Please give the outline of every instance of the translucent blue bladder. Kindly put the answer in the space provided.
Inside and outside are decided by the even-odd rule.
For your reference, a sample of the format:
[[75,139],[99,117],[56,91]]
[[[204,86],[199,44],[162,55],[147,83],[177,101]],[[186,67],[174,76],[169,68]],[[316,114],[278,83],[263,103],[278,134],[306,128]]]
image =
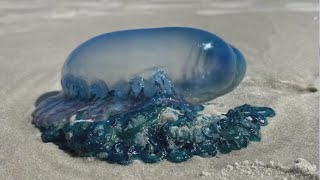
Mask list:
[[[241,53],[235,48],[228,44],[220,38],[213,34],[199,29],[175,27],[164,28],[142,29],[121,31],[103,34],[93,38],[85,42],[76,48],[69,56],[63,67],[62,73],[63,91],[71,96],[90,97],[90,86],[98,80],[105,83],[111,89],[115,89],[119,83],[130,81],[134,77],[142,77],[141,85],[147,89],[152,88],[153,84],[144,83],[144,81],[149,80],[151,75],[160,69],[166,72],[171,79],[177,93],[187,100],[198,103],[207,101],[231,91],[239,84],[245,75],[246,67],[245,61]],[[74,84],[81,83],[78,79],[85,81],[86,85],[76,87],[88,89],[78,89],[70,88],[69,84]],[[69,83],[74,79],[75,83]],[[144,94],[148,96],[152,96],[152,94]],[[98,90],[93,88],[94,91]]]
[[274,112],[271,108],[243,105],[230,110],[226,114],[217,116],[205,114],[200,114],[204,107],[200,104],[232,91],[242,80],[246,71],[246,64],[243,55],[234,47],[215,35],[203,30],[181,27],[166,27],[164,28],[140,29],[113,32],[100,35],[88,40],[76,48],[68,57],[63,67],[61,84],[63,90],[59,95],[46,99],[39,104],[33,114],[33,122],[42,132],[43,141],[56,143],[62,148],[70,151],[80,156],[92,156],[110,162],[127,164],[136,158],[151,163],[166,159],[173,162],[181,162],[190,158],[194,155],[205,156],[215,156],[218,152],[225,153],[246,147],[250,141],[260,141],[260,126],[267,124],[267,117],[274,116]]

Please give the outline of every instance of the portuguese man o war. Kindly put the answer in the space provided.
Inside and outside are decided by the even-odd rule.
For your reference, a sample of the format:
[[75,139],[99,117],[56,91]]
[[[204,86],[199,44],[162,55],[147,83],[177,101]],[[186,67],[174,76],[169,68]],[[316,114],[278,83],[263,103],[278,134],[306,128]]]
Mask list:
[[94,157],[111,163],[128,164],[134,160],[141,160],[147,163],[154,163],[165,159],[172,162],[183,162],[195,155],[206,157],[214,157],[218,152],[225,153],[247,147],[250,141],[261,141],[260,128],[268,123],[267,118],[276,115],[270,107],[259,107],[246,104],[236,107],[221,115],[213,115],[200,113],[205,107],[201,104],[231,91],[242,81],[246,71],[246,62],[240,51],[217,36],[204,30],[182,27],[165,27],[163,28],[139,29],[119,31],[103,34],[92,38],[78,46],[68,57],[62,68],[61,91],[58,95],[47,98],[38,104],[33,114],[33,124],[40,129],[42,133],[41,137],[44,142],[53,142],[61,148],[81,157]]

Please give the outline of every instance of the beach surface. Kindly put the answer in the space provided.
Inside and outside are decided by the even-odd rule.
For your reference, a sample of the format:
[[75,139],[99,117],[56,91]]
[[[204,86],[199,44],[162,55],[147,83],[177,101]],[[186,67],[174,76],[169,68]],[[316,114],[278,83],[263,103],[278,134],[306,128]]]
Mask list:
[[[0,168],[0,179],[175,179],[311,179],[319,179],[319,45],[318,41],[319,31],[319,14],[317,1],[265,1],[261,0],[225,1],[214,1],[204,0],[196,2],[192,0],[108,1],[40,1],[32,0],[6,1],[0,0]],[[185,26],[205,29],[218,35],[242,51],[247,60],[247,74],[240,86],[230,93],[206,103],[204,113],[225,113],[229,109],[245,103],[254,105],[272,107],[278,114],[269,120],[269,124],[262,128],[262,141],[251,143],[247,148],[210,158],[194,157],[186,162],[177,164],[165,161],[155,164],[148,164],[138,161],[126,166],[111,164],[90,158],[81,158],[72,156],[51,143],[42,143],[40,131],[31,124],[32,119],[31,115],[37,103],[44,97],[61,90],[60,81],[61,68],[68,54],[80,43],[96,35],[117,30],[164,26]]]

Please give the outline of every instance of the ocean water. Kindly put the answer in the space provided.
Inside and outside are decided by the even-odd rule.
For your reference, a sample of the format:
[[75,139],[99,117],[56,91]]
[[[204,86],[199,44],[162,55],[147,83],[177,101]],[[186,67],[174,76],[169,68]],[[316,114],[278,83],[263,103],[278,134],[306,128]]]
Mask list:
[[64,19],[113,15],[146,14],[153,14],[165,12],[188,11],[200,15],[212,15],[232,13],[253,12],[287,11],[300,12],[314,12],[318,10],[317,4],[317,0],[300,1],[296,0],[292,1],[288,1],[284,0],[280,1],[276,0],[269,1],[261,0],[245,0],[241,1],[231,0],[226,1],[222,0],[139,0],[132,1],[126,0],[103,0],[89,1],[83,0],[69,1],[57,0],[59,1],[41,0],[22,0],[8,1],[0,0],[0,23],[8,23],[8,17],[11,17],[11,21],[34,18],[55,19]]

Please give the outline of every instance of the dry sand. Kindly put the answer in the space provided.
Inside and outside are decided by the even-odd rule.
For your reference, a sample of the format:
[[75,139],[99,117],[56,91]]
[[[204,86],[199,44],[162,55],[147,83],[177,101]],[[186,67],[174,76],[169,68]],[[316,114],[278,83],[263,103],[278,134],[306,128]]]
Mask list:
[[[318,179],[319,155],[319,91],[315,92],[319,88],[318,13],[316,1],[301,2],[295,1],[262,1],[254,0],[237,2],[233,1],[215,1],[203,0],[198,2],[192,1],[167,1],[163,0],[145,1],[73,1],[69,3],[61,1],[21,1],[0,1],[0,154],[0,179],[204,179]],[[269,125],[262,129],[262,141],[250,144],[248,148],[212,158],[195,157],[188,161],[180,164],[175,164],[165,161],[155,164],[145,164],[139,161],[127,166],[114,165],[92,159],[75,158],[57,148],[58,147],[50,143],[43,143],[40,138],[40,132],[31,123],[31,114],[35,107],[35,103],[40,96],[48,92],[60,90],[60,69],[68,53],[81,42],[95,35],[115,30],[160,26],[188,26],[206,29],[217,34],[240,49],[247,58],[248,70],[247,75],[242,84],[231,93],[207,103],[206,112],[225,112],[230,108],[245,103],[269,106],[275,109],[277,115],[271,119]]]

